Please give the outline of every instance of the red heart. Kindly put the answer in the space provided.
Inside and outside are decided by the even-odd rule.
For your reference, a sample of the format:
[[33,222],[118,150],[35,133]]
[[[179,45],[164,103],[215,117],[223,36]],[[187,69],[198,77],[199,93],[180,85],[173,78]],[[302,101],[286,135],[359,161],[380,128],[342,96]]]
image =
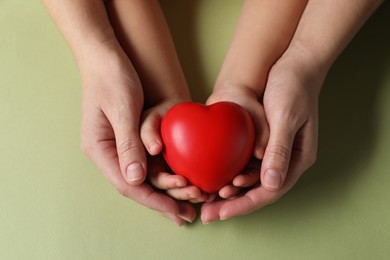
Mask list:
[[220,102],[209,106],[205,106],[194,102],[185,102],[172,107],[166,114],[162,121],[161,128],[161,134],[164,145],[163,154],[168,164],[174,172],[187,178],[192,184],[209,193],[214,193],[227,184],[244,169],[251,157],[255,135],[253,123],[247,111],[237,104],[230,102]]

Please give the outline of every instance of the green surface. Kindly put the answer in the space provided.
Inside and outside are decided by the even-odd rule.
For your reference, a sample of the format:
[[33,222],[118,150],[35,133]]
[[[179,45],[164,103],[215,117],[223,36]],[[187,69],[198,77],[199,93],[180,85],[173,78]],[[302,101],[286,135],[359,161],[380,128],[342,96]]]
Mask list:
[[[38,1],[0,0],[0,259],[390,259],[390,60],[389,45],[390,6],[389,1],[373,16],[336,63],[329,75],[321,97],[320,116],[320,139],[318,163],[304,175],[294,189],[275,204],[250,215],[203,226],[198,219],[194,224],[179,228],[157,214],[122,197],[112,188],[96,168],[79,150],[80,77],[70,51],[51,19]],[[240,1],[213,0],[181,1],[165,0],[164,4],[182,62],[195,97],[199,101],[204,100],[209,92],[223,58],[239,11]]]

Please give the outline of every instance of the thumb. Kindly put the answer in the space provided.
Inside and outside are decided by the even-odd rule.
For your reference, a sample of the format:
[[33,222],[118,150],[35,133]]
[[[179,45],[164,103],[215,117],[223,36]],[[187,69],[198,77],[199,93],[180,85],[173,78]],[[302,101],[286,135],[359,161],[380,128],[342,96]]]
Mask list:
[[128,119],[112,122],[112,126],[114,131],[116,143],[116,147],[120,166],[122,174],[127,183],[131,185],[138,185],[144,182],[146,175],[146,157],[144,148],[142,143],[140,139],[138,127],[139,127],[139,118],[130,118]]
[[142,122],[141,127],[140,135],[143,143],[150,155],[156,155],[160,153],[162,149],[162,142],[161,137],[159,132],[162,119],[162,116],[156,111],[146,111],[148,112],[144,113]]
[[278,191],[282,187],[288,171],[291,158],[292,148],[296,131],[287,125],[277,123],[274,127],[270,126],[270,138],[265,151],[264,157],[262,162],[261,173],[261,183],[264,188],[271,191]]

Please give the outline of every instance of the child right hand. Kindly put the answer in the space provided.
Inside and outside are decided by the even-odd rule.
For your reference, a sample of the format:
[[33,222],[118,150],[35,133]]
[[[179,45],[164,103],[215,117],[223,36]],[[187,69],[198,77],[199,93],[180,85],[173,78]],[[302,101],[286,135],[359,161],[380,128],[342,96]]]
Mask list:
[[186,98],[180,97],[174,97],[172,98],[164,99],[154,106],[143,112],[141,123],[141,138],[146,149],[150,155],[148,159],[148,181],[155,187],[166,192],[170,196],[175,199],[181,201],[188,201],[192,203],[198,203],[213,200],[216,196],[202,192],[198,187],[189,184],[186,178],[182,176],[173,174],[166,162],[161,154],[163,147],[162,139],[159,132],[162,119],[168,110],[175,105],[181,102],[188,101]]

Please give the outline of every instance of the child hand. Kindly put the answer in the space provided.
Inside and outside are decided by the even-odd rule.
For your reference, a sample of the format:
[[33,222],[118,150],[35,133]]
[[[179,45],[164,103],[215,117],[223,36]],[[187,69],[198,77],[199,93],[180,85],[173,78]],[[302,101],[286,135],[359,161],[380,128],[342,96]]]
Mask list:
[[225,186],[219,190],[219,196],[224,199],[233,199],[241,195],[249,189],[260,185],[260,173],[259,175],[261,165],[261,161],[254,157],[252,158],[246,167],[243,172],[236,176],[231,183]]
[[231,184],[228,184],[219,191],[219,196],[223,198],[231,198],[239,194],[243,188],[247,188],[259,183],[260,175],[258,169],[259,169],[260,161],[263,158],[269,135],[269,128],[265,116],[263,107],[255,93],[247,88],[240,86],[229,86],[227,87],[221,87],[214,91],[208,99],[206,103],[209,105],[217,102],[228,101],[236,103],[240,105],[248,111],[254,123],[256,135],[253,152],[253,157],[248,166],[244,169],[243,173],[235,177]]
[[189,185],[185,177],[171,173],[171,171],[169,167],[161,154],[156,156],[150,156],[148,159],[148,180],[151,185],[158,189],[165,191],[165,193],[176,200],[181,201],[188,201],[192,203],[200,203],[206,201],[210,201],[212,196],[203,192],[197,187],[193,185]]
[[141,139],[146,149],[150,155],[148,159],[148,181],[155,187],[161,190],[165,190],[168,195],[177,200],[186,200],[194,203],[198,203],[211,200],[215,196],[202,192],[197,186],[189,185],[185,177],[178,175],[172,174],[162,155],[160,154],[163,148],[162,139],[159,132],[162,119],[167,111],[176,104],[187,100],[180,98],[173,98],[171,99],[163,100],[158,104],[146,110],[142,115],[141,132]]

